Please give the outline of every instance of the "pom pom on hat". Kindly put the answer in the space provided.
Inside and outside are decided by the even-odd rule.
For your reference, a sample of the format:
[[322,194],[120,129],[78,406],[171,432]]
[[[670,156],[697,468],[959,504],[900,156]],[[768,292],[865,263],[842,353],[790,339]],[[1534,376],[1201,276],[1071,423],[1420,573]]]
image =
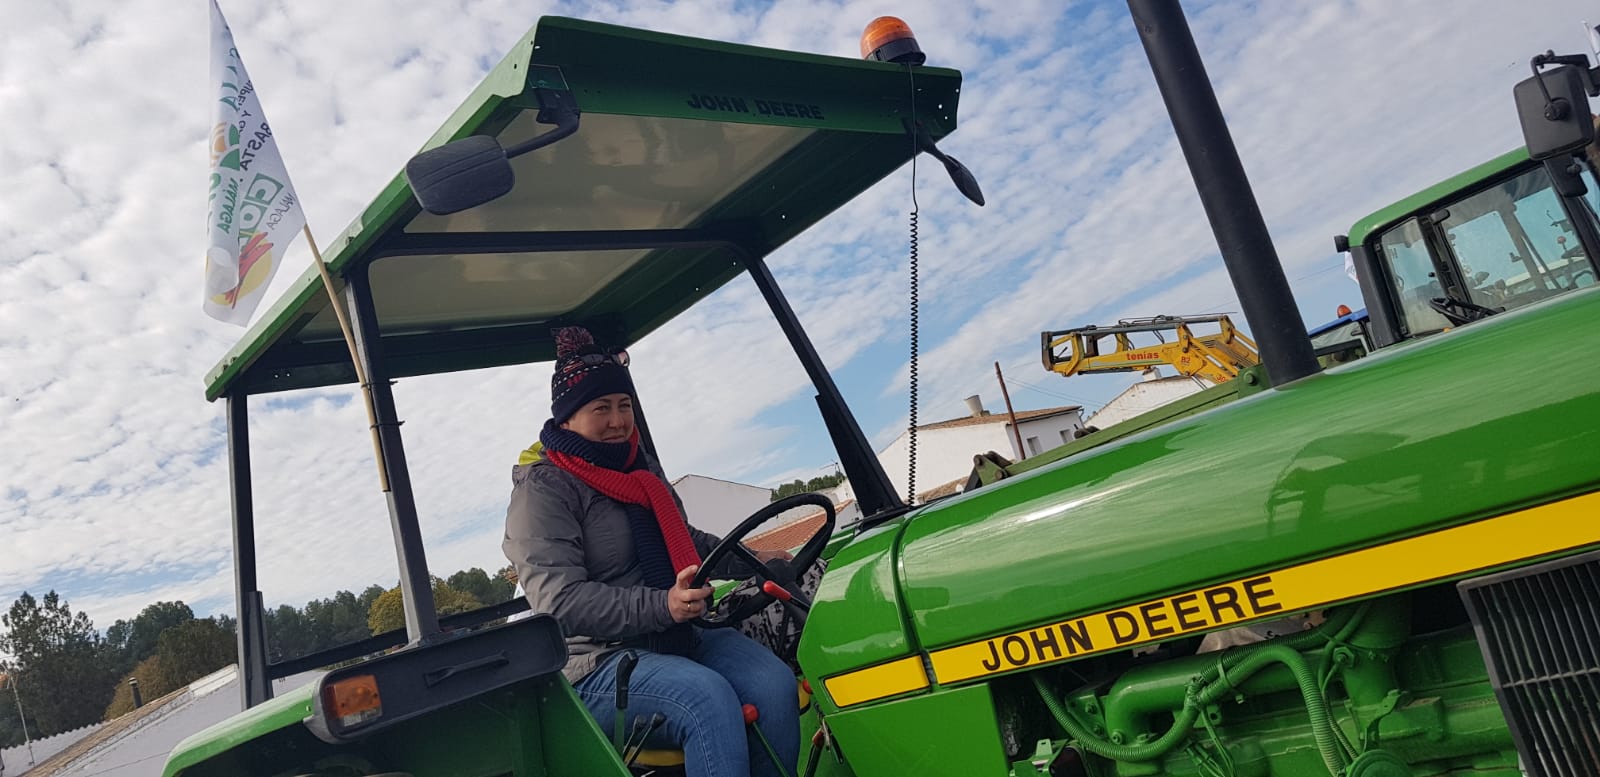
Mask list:
[[580,354],[586,349],[593,349],[596,344],[592,335],[586,328],[578,326],[570,326],[557,329],[553,332],[556,349],[556,356],[558,360]]

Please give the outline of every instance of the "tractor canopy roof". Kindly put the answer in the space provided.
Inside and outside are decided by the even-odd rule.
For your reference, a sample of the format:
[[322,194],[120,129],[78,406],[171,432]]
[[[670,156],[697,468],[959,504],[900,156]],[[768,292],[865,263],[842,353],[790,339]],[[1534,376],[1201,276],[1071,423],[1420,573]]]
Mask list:
[[[763,257],[909,160],[916,149],[906,127],[913,117],[934,140],[954,130],[961,76],[954,70],[902,66],[722,43],[547,16],[515,46],[423,147],[424,151],[471,135],[490,135],[509,147],[550,129],[536,122],[539,92],[566,92],[582,112],[576,134],[510,160],[516,181],[509,195],[444,217],[423,211],[403,175],[396,175],[347,229],[323,248],[335,278],[368,272],[388,377],[404,377],[553,359],[552,327],[584,324],[609,343],[625,348],[743,271],[740,254]],[[355,382],[355,372],[315,266],[309,268],[205,377],[208,401],[229,394],[254,394]]]
[[1355,223],[1348,235],[1350,245],[1357,246],[1364,244],[1372,235],[1391,226],[1396,222],[1442,200],[1458,198],[1463,190],[1529,162],[1528,154],[1524,147],[1520,147],[1449,178],[1368,215]]

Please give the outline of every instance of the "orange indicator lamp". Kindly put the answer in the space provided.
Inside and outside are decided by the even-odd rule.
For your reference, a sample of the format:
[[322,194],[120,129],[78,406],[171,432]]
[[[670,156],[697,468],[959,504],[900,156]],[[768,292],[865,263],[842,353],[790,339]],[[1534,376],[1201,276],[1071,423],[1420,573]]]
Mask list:
[[908,65],[922,65],[927,58],[920,48],[909,26],[901,19],[891,16],[883,16],[875,19],[867,25],[860,41],[860,51],[863,59],[889,62]]
[[323,689],[324,710],[344,727],[355,726],[381,716],[382,712],[381,698],[375,676],[364,674],[341,679]]

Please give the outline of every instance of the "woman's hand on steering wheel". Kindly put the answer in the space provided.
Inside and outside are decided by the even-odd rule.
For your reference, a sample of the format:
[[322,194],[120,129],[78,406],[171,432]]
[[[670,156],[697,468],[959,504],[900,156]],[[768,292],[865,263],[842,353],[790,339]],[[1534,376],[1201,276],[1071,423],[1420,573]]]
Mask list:
[[674,587],[668,590],[668,605],[669,613],[675,623],[685,623],[700,617],[705,614],[713,589],[707,586],[693,586],[693,579],[699,571],[699,565],[689,565],[679,572]]

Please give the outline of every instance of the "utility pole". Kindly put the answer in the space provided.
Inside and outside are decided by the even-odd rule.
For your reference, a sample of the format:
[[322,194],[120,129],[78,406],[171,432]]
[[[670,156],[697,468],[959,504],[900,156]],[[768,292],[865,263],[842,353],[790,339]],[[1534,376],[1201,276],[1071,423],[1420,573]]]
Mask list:
[[36,764],[31,744],[31,738],[29,734],[20,698],[19,682],[14,673],[0,673],[0,686],[8,684],[13,692],[16,706],[18,711],[19,723],[21,724],[28,753],[30,767]]
[[1027,457],[1027,452],[1024,447],[1017,420],[1002,373],[1000,364],[997,360],[994,364],[997,377],[1007,409],[1010,422],[1016,442],[1019,461]]

